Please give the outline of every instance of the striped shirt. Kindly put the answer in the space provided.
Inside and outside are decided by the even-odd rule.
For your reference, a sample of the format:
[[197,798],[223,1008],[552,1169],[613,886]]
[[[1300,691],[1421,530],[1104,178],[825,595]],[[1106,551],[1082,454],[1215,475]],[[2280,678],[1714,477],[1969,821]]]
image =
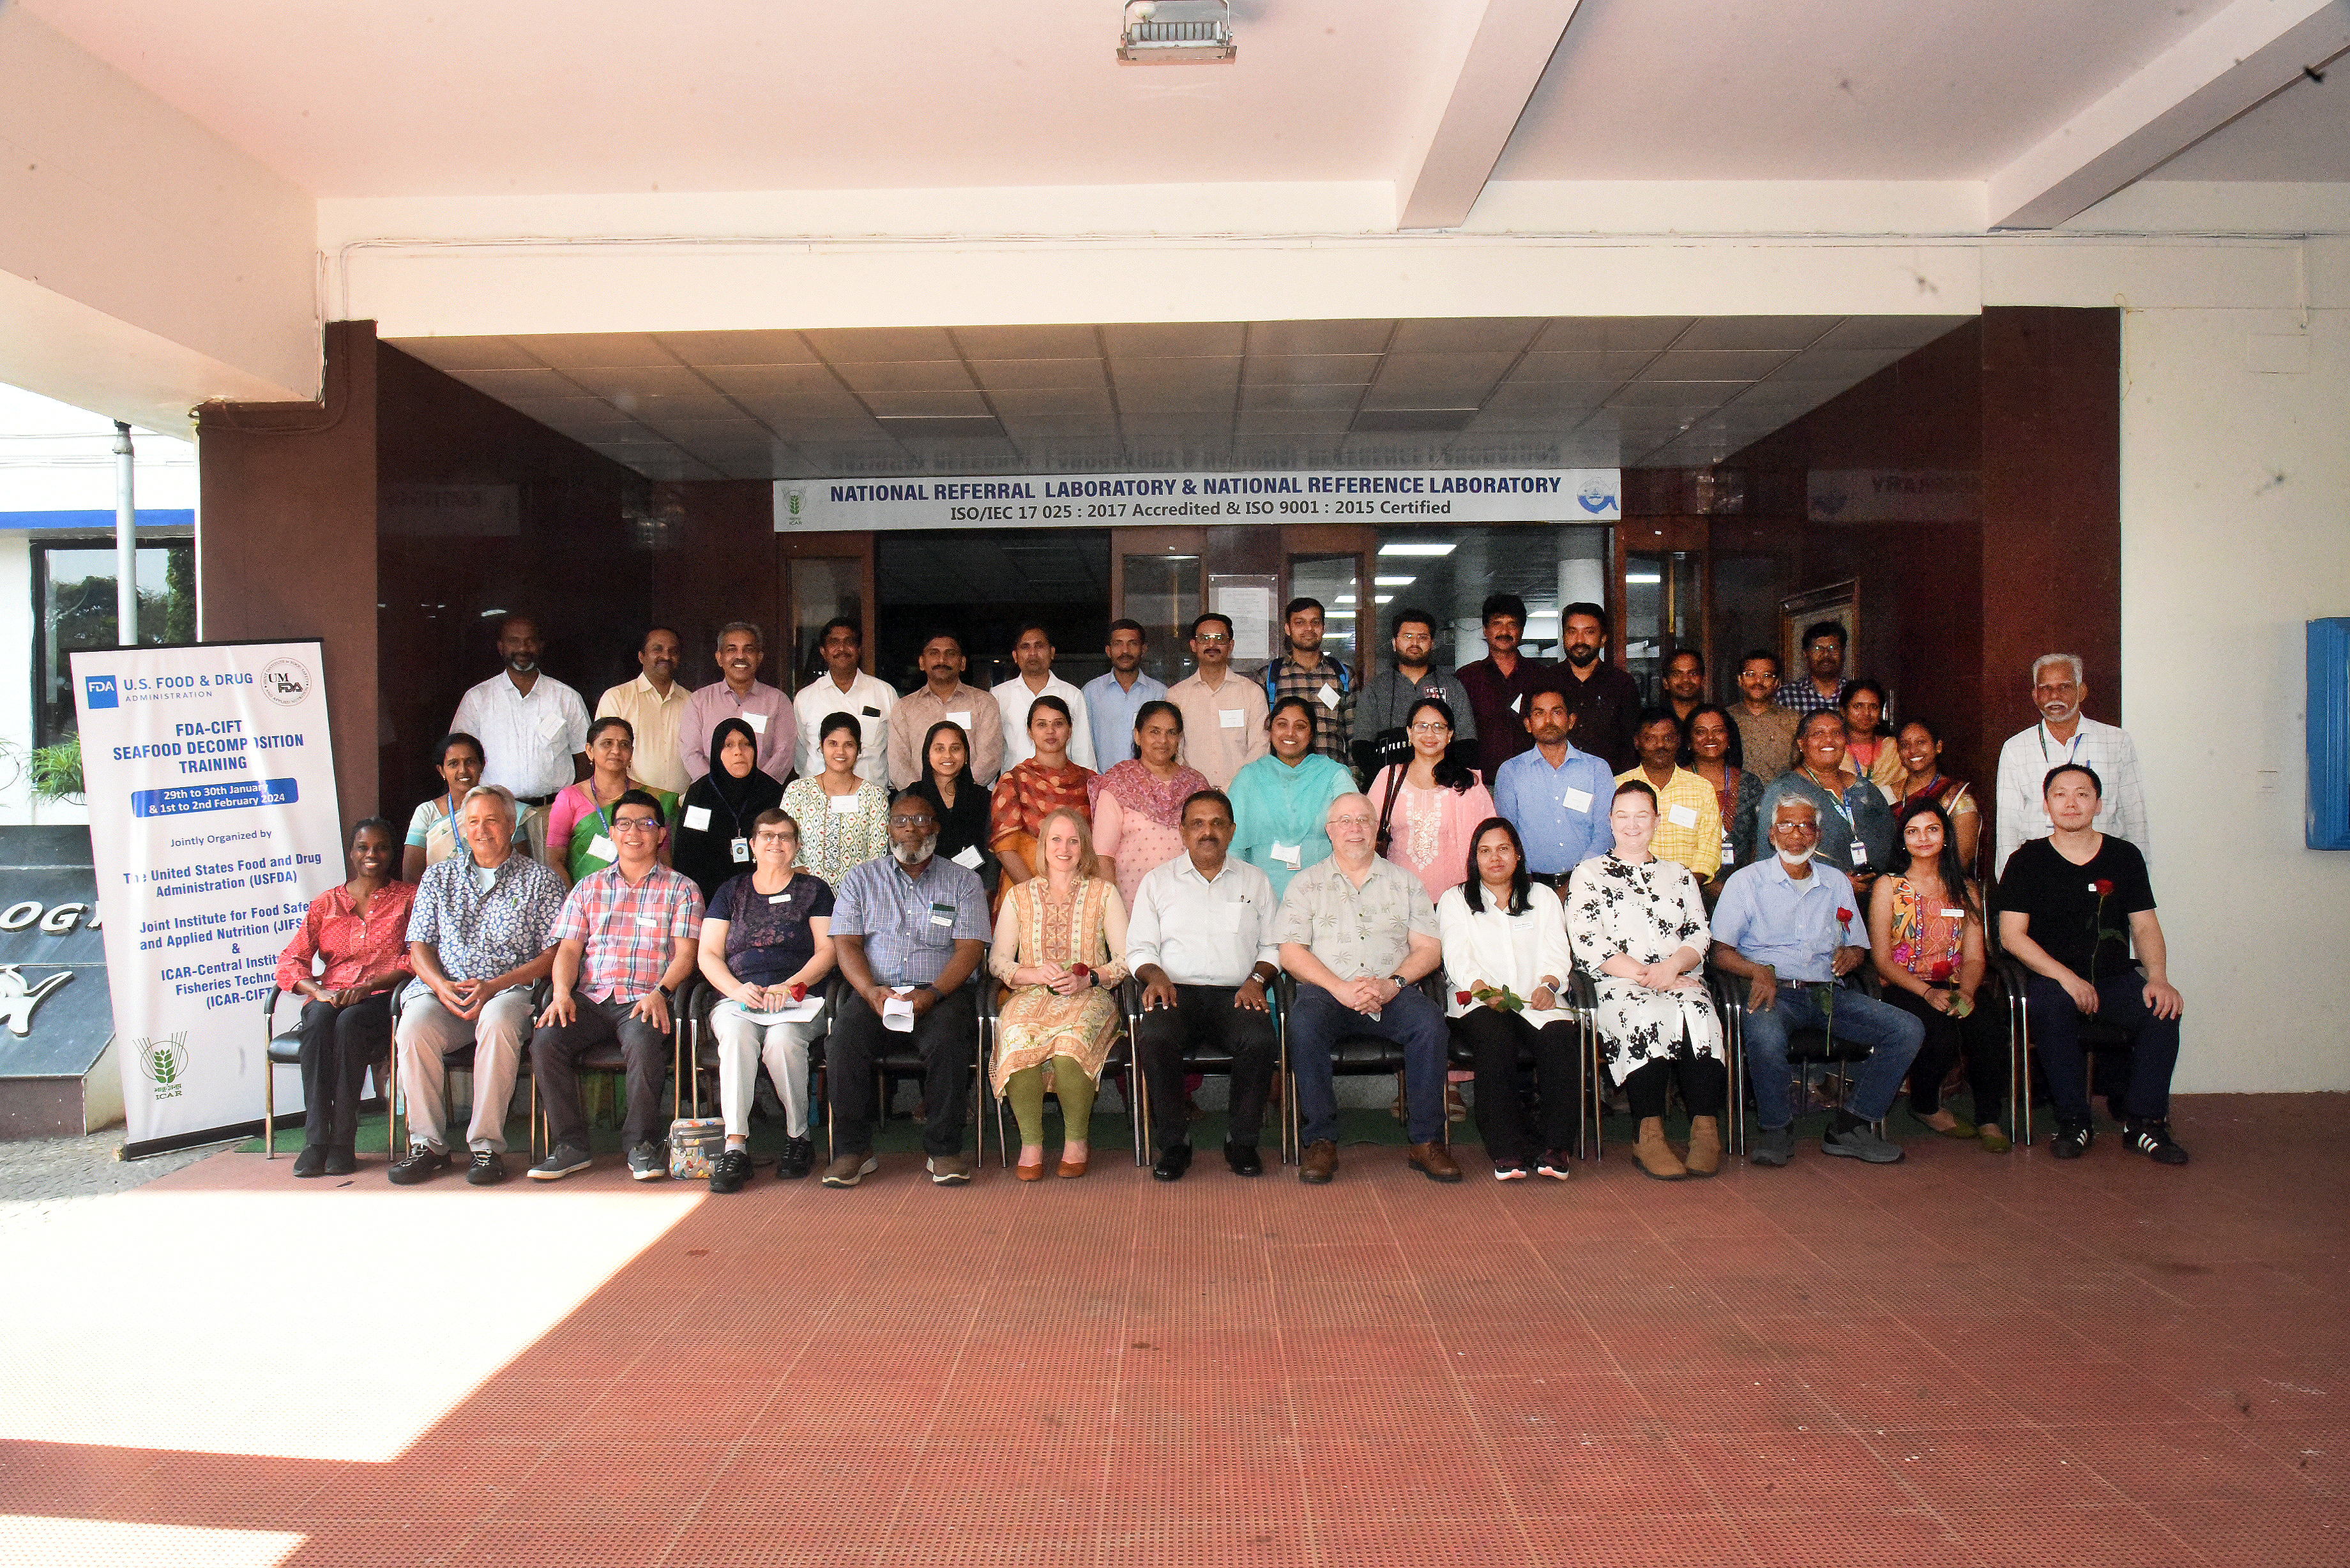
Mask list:
[[699,888],[689,878],[655,863],[640,881],[630,885],[617,865],[590,874],[573,888],[547,936],[549,946],[567,940],[580,940],[584,950],[577,989],[593,1000],[629,1002],[657,988],[673,956],[675,939],[698,940],[704,907]]
[[862,937],[867,964],[875,981],[885,987],[929,985],[935,981],[952,957],[957,940],[989,940],[993,935],[986,892],[975,872],[934,855],[916,877],[889,854],[851,868],[837,888],[830,932],[835,937]]

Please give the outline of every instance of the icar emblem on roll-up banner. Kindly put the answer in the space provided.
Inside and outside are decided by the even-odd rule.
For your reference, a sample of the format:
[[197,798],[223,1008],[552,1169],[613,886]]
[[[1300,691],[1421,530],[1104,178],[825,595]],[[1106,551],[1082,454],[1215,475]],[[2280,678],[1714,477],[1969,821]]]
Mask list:
[[263,1106],[259,1005],[274,987],[277,956],[315,896],[343,878],[340,826],[319,644],[307,641],[77,652],[71,655],[108,970],[131,1151],[254,1123]]

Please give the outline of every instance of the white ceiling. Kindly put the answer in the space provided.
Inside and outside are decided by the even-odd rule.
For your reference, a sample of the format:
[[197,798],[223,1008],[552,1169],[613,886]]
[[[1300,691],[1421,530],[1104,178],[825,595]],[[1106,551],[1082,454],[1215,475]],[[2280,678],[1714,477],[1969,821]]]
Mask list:
[[[1390,180],[1409,156],[1411,129],[1453,89],[1446,40],[1484,9],[1471,0],[1241,0],[1236,64],[1201,69],[1122,69],[1114,59],[1117,0],[1037,0],[1024,6],[934,0],[710,0],[670,9],[608,0],[502,0],[487,5],[400,7],[295,0],[17,0],[94,53],[318,197]],[[1513,180],[1974,179],[1986,177],[2213,16],[2220,0],[1976,0],[1950,6],[1887,0],[1584,0],[1503,155],[1496,177]]]
[[1969,318],[1961,317],[1718,317],[1304,321],[411,338],[394,346],[654,479],[810,477],[926,472],[1086,472],[1160,468],[1440,464],[1676,465],[1710,462],[1772,431]]

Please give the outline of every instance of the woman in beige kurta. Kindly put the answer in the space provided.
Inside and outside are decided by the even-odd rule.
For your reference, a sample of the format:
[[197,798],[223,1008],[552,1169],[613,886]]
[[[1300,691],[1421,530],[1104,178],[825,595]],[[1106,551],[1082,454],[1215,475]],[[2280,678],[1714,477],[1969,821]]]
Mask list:
[[991,1082],[997,1095],[1011,1101],[1024,1143],[1016,1174],[1025,1181],[1044,1176],[1044,1097],[1048,1090],[1059,1097],[1064,1114],[1066,1144],[1057,1174],[1072,1178],[1085,1175],[1088,1160],[1087,1132],[1099,1076],[1120,1023],[1115,989],[1125,977],[1126,912],[1114,884],[1097,874],[1087,823],[1074,809],[1050,811],[1037,826],[1042,872],[1008,890],[997,919],[989,971],[1012,992],[1000,1008]]

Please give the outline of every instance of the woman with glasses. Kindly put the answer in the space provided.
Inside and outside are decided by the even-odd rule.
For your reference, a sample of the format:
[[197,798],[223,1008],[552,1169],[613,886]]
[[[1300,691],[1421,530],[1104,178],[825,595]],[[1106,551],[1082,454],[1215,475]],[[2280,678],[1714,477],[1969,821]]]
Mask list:
[[812,1168],[813,1146],[809,1134],[809,1046],[827,1027],[826,1005],[803,1018],[776,1015],[805,1011],[807,1000],[818,996],[834,963],[832,889],[818,877],[794,866],[801,846],[798,822],[783,809],[761,811],[751,825],[754,868],[725,882],[708,902],[701,929],[699,964],[702,974],[724,997],[709,1014],[718,1048],[725,1147],[712,1169],[711,1191],[721,1194],[738,1192],[750,1178],[749,1115],[758,1069],[763,1061],[786,1110],[786,1139],[776,1166],[779,1179],[804,1179]]
[[[593,872],[615,864],[619,856],[611,836],[613,814],[621,796],[631,789],[640,791],[657,799],[664,825],[676,820],[679,796],[632,778],[633,728],[626,719],[609,716],[596,720],[589,728],[586,752],[593,767],[589,777],[561,790],[550,805],[547,832],[547,860],[574,885]],[[658,857],[662,865],[669,863],[670,850],[665,843]]]
[[[1966,875],[1950,820],[1938,804],[1922,798],[1905,805],[1899,816],[1899,838],[1887,870],[1871,891],[1868,916],[1872,954],[1886,1002],[1920,1019],[1927,1033],[1909,1072],[1911,1115],[1945,1137],[1978,1140],[1987,1152],[2008,1153],[2012,1142],[2000,1124],[2009,1093],[2010,1047],[2004,1010],[1980,1005],[1979,993],[1987,966],[1981,899]],[[1976,1118],[1972,1125],[1959,1118],[1941,1103],[1942,1083],[1963,1054]]]
[[881,785],[861,777],[856,771],[861,752],[862,736],[859,718],[843,711],[827,715],[820,724],[818,752],[823,763],[823,772],[794,780],[784,791],[782,807],[800,826],[799,864],[836,889],[851,868],[889,853],[888,794]]
[[1406,725],[1413,753],[1407,766],[1383,768],[1373,781],[1368,795],[1386,825],[1387,839],[1379,852],[1419,877],[1433,901],[1466,878],[1470,847],[1479,825],[1497,815],[1489,791],[1473,770],[1447,756],[1455,729],[1451,706],[1440,699],[1421,699],[1410,710]]
[[779,807],[783,799],[783,785],[756,765],[758,736],[743,718],[728,717],[712,727],[709,748],[711,771],[691,784],[683,799],[673,837],[672,867],[693,881],[708,900],[726,881],[747,871],[754,863],[753,826],[761,814]]

